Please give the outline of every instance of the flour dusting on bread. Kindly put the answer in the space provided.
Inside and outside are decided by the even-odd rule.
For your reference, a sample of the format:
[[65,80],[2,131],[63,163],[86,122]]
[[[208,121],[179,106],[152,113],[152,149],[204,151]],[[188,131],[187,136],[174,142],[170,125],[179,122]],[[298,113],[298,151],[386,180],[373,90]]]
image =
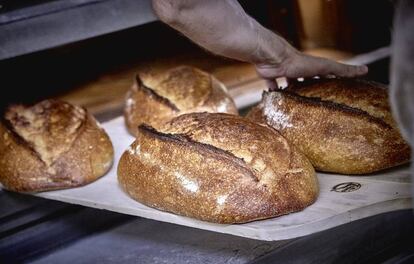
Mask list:
[[224,98],[217,106],[216,109],[218,113],[227,113],[229,110],[229,106],[231,102],[230,101],[228,98]]
[[188,178],[182,173],[178,171],[175,171],[174,174],[180,181],[182,186],[187,190],[191,192],[197,192],[199,188],[198,184],[195,181],[191,180]]
[[[210,113],[192,113],[178,116],[157,130],[147,125],[140,126],[137,137],[130,150],[125,151],[119,162],[117,172],[120,185],[127,194],[142,204],[162,210],[206,221],[218,223],[242,223],[281,215],[301,210],[315,201],[318,194],[317,178],[310,162],[292,146],[278,133],[273,129],[250,121],[245,118],[230,114]],[[133,155],[137,145],[141,146],[141,155]]]
[[135,102],[129,95],[126,101],[126,105],[127,111],[130,111],[135,104]]
[[280,94],[278,93],[268,93],[263,99],[262,105],[264,114],[266,118],[267,122],[269,122],[274,128],[278,130],[293,127],[293,124],[291,123],[289,114],[285,112],[279,107],[282,103],[282,98]]
[[131,146],[133,145],[129,146],[128,151],[131,155],[140,155],[141,151],[140,149],[140,145],[138,143],[135,147]]
[[305,80],[301,82],[290,82],[286,92],[278,90],[264,93],[261,103],[247,114],[248,118],[261,124],[265,123],[279,131],[287,140],[295,145],[307,156],[317,170],[345,174],[368,174],[408,162],[410,158],[410,150],[408,144],[403,140],[393,119],[389,104],[386,90],[380,85],[358,79],[338,79]]

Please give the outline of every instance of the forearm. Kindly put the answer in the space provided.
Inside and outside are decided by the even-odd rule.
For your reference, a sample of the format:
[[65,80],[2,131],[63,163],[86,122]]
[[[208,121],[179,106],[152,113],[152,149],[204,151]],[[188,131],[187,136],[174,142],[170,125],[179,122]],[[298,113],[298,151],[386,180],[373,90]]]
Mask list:
[[257,64],[280,64],[291,53],[295,51],[286,41],[263,27],[252,18],[247,15],[236,0],[153,0],[154,11],[161,20],[182,33],[188,37],[193,41],[206,49],[216,54],[232,58]]
[[364,66],[351,66],[337,63],[326,59],[309,56],[299,52],[290,45],[282,38],[263,27],[256,21],[247,15],[236,0],[152,0],[154,11],[161,20],[182,33],[196,43],[208,50],[216,54],[248,62],[255,64],[259,75],[267,80],[270,88],[276,87],[275,78],[282,77],[290,78],[334,75],[344,77],[352,77],[365,74],[369,70]]

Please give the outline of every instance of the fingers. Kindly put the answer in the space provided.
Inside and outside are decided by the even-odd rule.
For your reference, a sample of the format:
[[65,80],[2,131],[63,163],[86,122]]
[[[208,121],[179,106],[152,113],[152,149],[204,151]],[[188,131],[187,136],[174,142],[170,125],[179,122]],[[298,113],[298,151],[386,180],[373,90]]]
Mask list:
[[294,64],[298,65],[301,75],[299,71],[294,73],[302,76],[299,77],[312,77],[317,75],[322,76],[327,76],[332,75],[340,77],[344,77],[349,78],[361,76],[367,74],[368,70],[368,67],[364,65],[359,66],[349,65],[326,59],[317,57],[305,56],[303,58],[299,58]]
[[297,53],[288,58],[283,64],[277,65],[268,65],[264,64],[256,66],[257,73],[266,80],[267,85],[271,91],[278,88],[277,82],[275,80],[280,77],[285,77],[288,79],[307,78],[319,76],[323,78],[336,77],[343,77],[350,78],[364,75],[368,73],[368,67],[364,65],[358,66],[351,65],[335,62],[335,61],[323,58],[306,55],[302,53]]
[[281,74],[278,67],[266,66],[259,66],[257,65],[256,67],[256,71],[260,77],[261,76],[266,82],[267,86],[270,91],[278,89],[278,84],[276,79],[281,76],[283,76],[283,74]]
[[[328,61],[330,62],[330,66],[332,70],[332,74],[336,76],[343,77],[348,77],[348,78],[361,76],[367,74],[368,72],[368,67],[364,65],[358,65],[360,66],[353,65],[349,65],[336,62],[332,61]],[[325,65],[323,66],[327,66],[329,65]]]
[[275,79],[265,79],[267,86],[269,90],[270,91],[274,91],[274,90],[278,89],[278,87],[277,83]]

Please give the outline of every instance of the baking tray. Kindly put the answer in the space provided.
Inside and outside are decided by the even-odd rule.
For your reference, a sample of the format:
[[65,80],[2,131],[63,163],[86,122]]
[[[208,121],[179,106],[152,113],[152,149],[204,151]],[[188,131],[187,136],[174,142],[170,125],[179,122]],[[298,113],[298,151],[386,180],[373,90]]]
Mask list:
[[77,188],[39,193],[33,195],[49,199],[127,214],[181,225],[254,239],[272,241],[296,238],[338,226],[363,218],[382,213],[409,208],[411,207],[411,192],[409,180],[409,171],[408,166],[404,166],[382,172],[378,174],[366,176],[346,176],[333,174],[317,173],[320,185],[320,194],[316,202],[303,211],[271,219],[256,221],[244,224],[217,224],[200,221],[151,208],[137,202],[126,195],[118,185],[116,171],[119,159],[124,150],[133,142],[134,138],[127,132],[123,118],[119,117],[102,125],[111,138],[115,149],[115,162],[109,173],[100,179],[86,186]]

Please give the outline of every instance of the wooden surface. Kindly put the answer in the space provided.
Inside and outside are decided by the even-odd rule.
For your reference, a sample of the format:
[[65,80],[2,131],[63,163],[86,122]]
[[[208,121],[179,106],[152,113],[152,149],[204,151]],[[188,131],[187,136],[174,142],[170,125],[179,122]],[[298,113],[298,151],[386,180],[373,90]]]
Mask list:
[[[95,182],[84,187],[58,191],[46,192],[35,195],[50,199],[123,213],[176,224],[256,239],[272,241],[287,239],[303,236],[344,224],[359,219],[378,214],[407,208],[411,207],[411,196],[409,178],[409,171],[407,166],[398,168],[373,175],[358,177],[319,173],[318,177],[320,184],[320,196],[314,204],[302,211],[277,218],[236,225],[223,225],[204,222],[156,210],[143,205],[128,197],[120,188],[117,182],[116,175],[117,162],[123,152],[134,139],[128,134],[125,127],[123,118],[119,117],[103,125],[113,141],[115,149],[115,164],[107,175]],[[342,193],[331,190],[336,184],[354,182],[361,184],[361,188],[355,191]]]

